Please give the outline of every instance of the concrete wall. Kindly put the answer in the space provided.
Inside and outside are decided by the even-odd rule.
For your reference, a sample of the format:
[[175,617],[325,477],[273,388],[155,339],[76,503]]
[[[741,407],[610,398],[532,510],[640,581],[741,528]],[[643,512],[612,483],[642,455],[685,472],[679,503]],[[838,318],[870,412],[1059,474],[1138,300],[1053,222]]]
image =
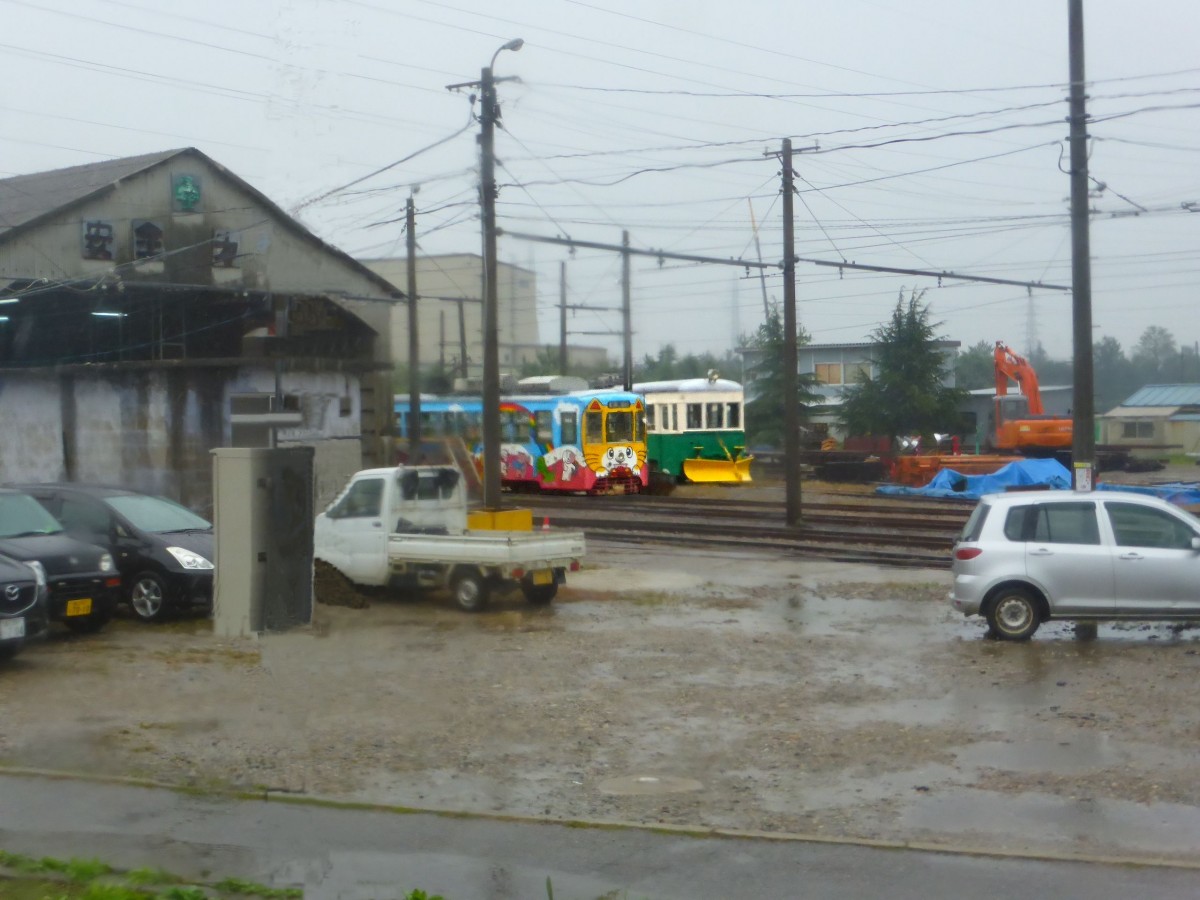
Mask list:
[[[253,366],[234,367],[113,368],[81,376],[45,370],[0,374],[0,420],[20,426],[0,430],[0,481],[76,480],[112,484],[171,497],[206,515],[211,513],[212,448],[230,443],[229,406],[233,394],[273,392],[275,371]],[[362,467],[358,378],[352,374],[286,372],[282,379],[284,393],[298,397],[304,423],[277,432],[280,445],[306,444],[317,447],[315,485],[318,502],[332,496],[352,473]]]

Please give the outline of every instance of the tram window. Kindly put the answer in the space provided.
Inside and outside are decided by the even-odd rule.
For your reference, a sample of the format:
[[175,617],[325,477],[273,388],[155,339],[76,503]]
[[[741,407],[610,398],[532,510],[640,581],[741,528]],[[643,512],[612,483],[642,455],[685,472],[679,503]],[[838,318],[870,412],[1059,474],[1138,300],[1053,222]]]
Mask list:
[[560,417],[560,424],[561,434],[560,445],[573,445],[578,443],[578,430],[577,411],[562,411]]
[[521,438],[518,429],[517,415],[511,411],[502,411],[501,416],[501,424],[502,440],[509,443],[513,443],[518,442]]
[[604,439],[603,428],[603,416],[601,412],[588,412],[585,415],[585,441],[590,444],[602,443]]
[[717,429],[724,428],[724,419],[723,415],[724,409],[724,404],[718,403],[708,403],[706,410],[706,417],[707,421],[706,426],[709,429]]
[[553,442],[553,413],[549,410],[540,410],[536,412],[536,442],[542,444],[549,444]]
[[679,425],[679,418],[678,414],[679,410],[679,406],[674,404],[670,407],[671,411],[671,430],[677,432],[680,430]]
[[655,426],[655,415],[656,405],[646,405],[646,422],[647,426],[650,430],[654,430]]
[[635,441],[643,443],[646,439],[646,421],[645,412],[640,413],[635,413]]
[[634,419],[632,411],[617,412],[609,412],[606,418],[606,442],[611,443],[627,443],[633,440]]
[[740,404],[735,402],[728,404],[727,415],[727,428],[734,429],[740,428]]
[[686,426],[687,430],[704,429],[702,417],[703,413],[703,405],[699,403],[688,403],[686,409]]

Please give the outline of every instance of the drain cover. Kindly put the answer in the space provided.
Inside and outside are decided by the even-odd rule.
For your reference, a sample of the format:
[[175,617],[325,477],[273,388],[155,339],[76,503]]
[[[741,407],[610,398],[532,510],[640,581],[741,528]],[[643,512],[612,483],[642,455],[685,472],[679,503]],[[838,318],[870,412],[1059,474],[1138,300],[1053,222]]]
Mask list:
[[638,795],[657,795],[702,790],[702,783],[694,779],[670,776],[624,776],[606,780],[597,787],[602,793],[627,796]]

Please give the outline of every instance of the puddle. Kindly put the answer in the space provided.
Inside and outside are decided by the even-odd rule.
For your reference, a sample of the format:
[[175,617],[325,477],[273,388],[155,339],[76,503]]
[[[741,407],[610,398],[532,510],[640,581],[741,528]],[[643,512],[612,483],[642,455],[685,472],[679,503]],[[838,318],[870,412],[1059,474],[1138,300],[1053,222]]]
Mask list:
[[655,796],[667,794],[698,791],[703,789],[703,784],[695,779],[672,776],[662,776],[642,775],[640,776],[626,776],[607,779],[596,786],[596,790],[602,793],[619,796]]

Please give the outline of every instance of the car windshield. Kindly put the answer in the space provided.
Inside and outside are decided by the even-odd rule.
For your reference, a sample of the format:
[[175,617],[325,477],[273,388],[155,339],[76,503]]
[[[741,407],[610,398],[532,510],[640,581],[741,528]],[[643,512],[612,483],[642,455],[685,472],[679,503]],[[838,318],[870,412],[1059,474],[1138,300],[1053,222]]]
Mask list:
[[106,498],[104,503],[123,516],[135,527],[144,531],[158,533],[201,530],[211,530],[212,525],[206,520],[185,507],[167,499],[148,495],[119,495]]
[[62,533],[63,529],[60,523],[32,497],[21,493],[2,493],[0,497],[0,538],[8,538],[33,535]]

